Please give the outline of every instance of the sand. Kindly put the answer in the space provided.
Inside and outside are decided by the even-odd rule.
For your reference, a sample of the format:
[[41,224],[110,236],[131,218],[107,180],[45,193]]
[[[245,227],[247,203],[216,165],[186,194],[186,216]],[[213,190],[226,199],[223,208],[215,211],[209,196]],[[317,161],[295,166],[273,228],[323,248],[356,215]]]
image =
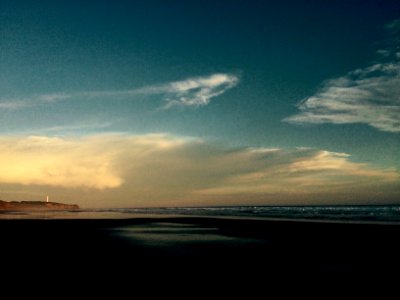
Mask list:
[[64,281],[67,276],[69,284],[91,280],[102,282],[141,285],[141,283],[179,285],[184,283],[194,287],[227,284],[231,287],[242,285],[261,288],[272,279],[277,281],[282,280],[286,282],[309,279],[329,279],[380,278],[399,268],[400,264],[397,258],[400,251],[400,226],[393,224],[361,224],[267,220],[191,217],[164,217],[117,220],[0,220],[2,269],[2,275],[9,278],[23,278],[27,280],[39,280],[38,273],[45,272],[46,281]]

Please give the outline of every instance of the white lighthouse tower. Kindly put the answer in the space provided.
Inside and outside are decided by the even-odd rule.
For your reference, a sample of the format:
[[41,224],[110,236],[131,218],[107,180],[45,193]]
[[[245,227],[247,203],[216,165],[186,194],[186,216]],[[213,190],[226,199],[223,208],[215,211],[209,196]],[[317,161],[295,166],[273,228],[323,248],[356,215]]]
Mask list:
[[47,195],[46,200],[47,204],[49,201],[49,196]]

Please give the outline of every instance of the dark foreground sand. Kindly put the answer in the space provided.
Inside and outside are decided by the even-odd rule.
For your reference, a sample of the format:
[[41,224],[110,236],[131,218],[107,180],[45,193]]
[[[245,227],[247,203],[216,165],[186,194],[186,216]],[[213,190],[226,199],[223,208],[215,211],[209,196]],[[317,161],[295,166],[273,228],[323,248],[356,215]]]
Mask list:
[[89,281],[97,284],[96,289],[103,288],[108,284],[141,288],[145,285],[178,287],[183,284],[199,288],[226,283],[231,289],[242,285],[265,289],[272,280],[288,282],[312,280],[345,280],[382,278],[400,270],[400,225],[392,225],[329,223],[264,220],[177,217],[173,218],[152,218],[120,220],[0,220],[1,246],[1,271],[3,278],[39,282],[48,284],[87,285]]

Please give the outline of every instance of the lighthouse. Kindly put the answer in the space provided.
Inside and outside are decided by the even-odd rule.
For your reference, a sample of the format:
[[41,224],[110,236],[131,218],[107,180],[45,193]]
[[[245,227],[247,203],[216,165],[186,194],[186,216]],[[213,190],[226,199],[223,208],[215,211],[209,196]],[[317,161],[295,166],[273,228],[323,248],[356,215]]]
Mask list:
[[49,201],[49,196],[47,195],[46,200],[47,204]]

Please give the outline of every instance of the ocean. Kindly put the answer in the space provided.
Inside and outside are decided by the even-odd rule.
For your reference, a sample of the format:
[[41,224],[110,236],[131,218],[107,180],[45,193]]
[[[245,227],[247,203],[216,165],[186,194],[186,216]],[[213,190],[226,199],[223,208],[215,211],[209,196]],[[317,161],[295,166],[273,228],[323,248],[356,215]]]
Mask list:
[[238,218],[279,219],[342,221],[367,222],[400,222],[400,206],[395,205],[387,206],[377,206],[372,206],[245,206],[223,207],[190,207],[168,208],[121,208],[99,209],[84,209],[69,211],[46,211],[0,212],[0,219],[121,219],[138,218],[191,216],[210,217],[234,217]]

